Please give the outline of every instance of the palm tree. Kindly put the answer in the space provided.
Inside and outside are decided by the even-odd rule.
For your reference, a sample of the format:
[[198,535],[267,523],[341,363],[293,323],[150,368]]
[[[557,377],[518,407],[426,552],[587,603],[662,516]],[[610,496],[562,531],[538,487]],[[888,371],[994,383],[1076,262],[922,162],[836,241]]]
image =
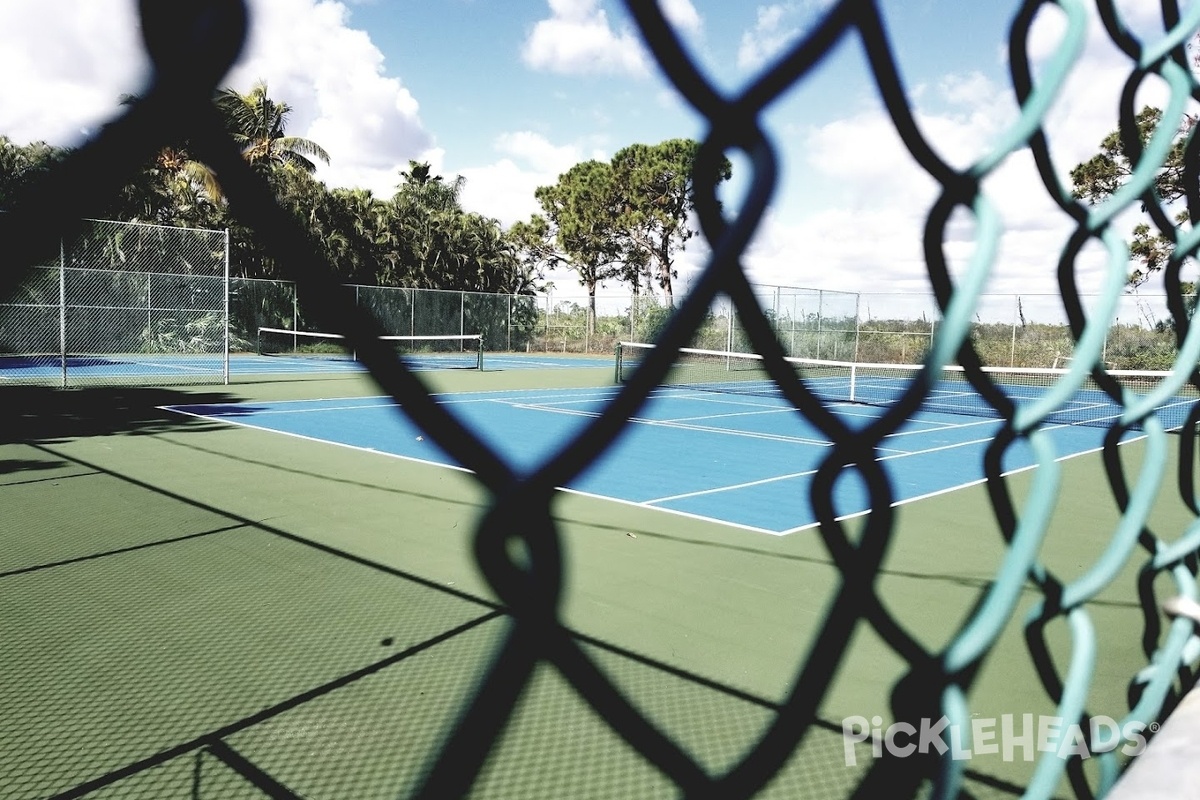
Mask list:
[[291,108],[287,103],[274,101],[268,96],[266,82],[258,81],[245,96],[230,88],[219,90],[216,99],[217,106],[224,116],[230,133],[248,163],[257,168],[267,170],[276,167],[295,169],[311,174],[317,169],[313,157],[329,164],[329,155],[320,145],[303,137],[289,136],[285,133]]
[[409,160],[409,169],[399,171],[403,181],[398,187],[393,201],[398,204],[416,207],[430,213],[439,212],[461,212],[460,197],[465,181],[463,176],[457,176],[448,184],[441,175],[432,175],[430,164]]

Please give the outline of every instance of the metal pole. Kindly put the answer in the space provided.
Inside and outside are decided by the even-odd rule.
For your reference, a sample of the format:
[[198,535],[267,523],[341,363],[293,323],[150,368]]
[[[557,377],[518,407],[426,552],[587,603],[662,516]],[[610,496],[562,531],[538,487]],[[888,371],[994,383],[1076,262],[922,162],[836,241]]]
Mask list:
[[823,339],[823,290],[818,290],[817,334],[817,347],[816,358],[822,358],[822,351],[821,347]]
[[855,316],[854,347],[853,360],[856,364],[859,360],[859,353],[860,331],[861,327],[860,318],[861,293],[856,293]]
[[733,349],[734,329],[734,316],[736,312],[734,304],[731,301],[728,307],[729,311],[727,325],[727,332],[726,351],[731,353]]
[[629,317],[630,342],[636,341],[636,318],[639,295],[635,289],[631,294]]
[[[773,290],[773,299],[772,297],[773,311],[772,326],[776,336],[782,343],[780,321],[781,286],[776,285]],[[789,339],[787,355],[794,355],[791,344]]]
[[1015,295],[1014,316],[1012,323],[1012,332],[1010,354],[1010,367],[1015,367],[1015,353],[1018,321],[1019,319],[1020,297]]
[[230,238],[229,229],[225,228],[224,235],[225,256],[224,263],[224,294],[225,324],[223,352],[223,380],[226,385],[230,383],[230,263],[229,250]]
[[60,350],[61,372],[61,386],[65,389],[68,383],[67,366],[66,314],[65,293],[65,244],[60,237],[60,273],[59,290],[60,312]]

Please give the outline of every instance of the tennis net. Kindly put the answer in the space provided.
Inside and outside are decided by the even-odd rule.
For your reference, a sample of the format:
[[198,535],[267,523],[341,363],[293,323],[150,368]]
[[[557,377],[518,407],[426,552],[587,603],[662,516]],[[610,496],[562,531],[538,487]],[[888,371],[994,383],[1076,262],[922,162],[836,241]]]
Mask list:
[[[483,349],[482,336],[478,334],[460,335],[400,336],[384,336],[379,339],[388,344],[396,355],[411,367],[421,369],[483,369]],[[312,360],[357,361],[357,354],[345,344],[344,337],[338,334],[260,327],[257,336],[257,351],[260,355]]]
[[[788,357],[787,361],[809,390],[825,402],[842,402],[876,406],[890,405],[904,394],[923,368],[919,365],[859,363]],[[762,355],[683,348],[662,384],[699,390],[758,396],[781,396],[781,391],[768,374]],[[962,366],[948,364],[930,390],[921,410],[998,418],[1003,417],[969,382]],[[1090,377],[1070,399],[1045,418],[1050,423],[1108,426],[1120,418],[1123,406]],[[983,372],[1016,405],[1038,398],[1068,373],[1066,369],[983,367]],[[1193,385],[1188,384],[1155,410],[1159,420],[1168,430],[1181,428],[1200,395]],[[1147,395],[1173,374],[1165,371],[1111,370],[1106,372],[1127,392]],[[651,344],[621,342],[616,347],[616,381],[624,383],[655,346]]]

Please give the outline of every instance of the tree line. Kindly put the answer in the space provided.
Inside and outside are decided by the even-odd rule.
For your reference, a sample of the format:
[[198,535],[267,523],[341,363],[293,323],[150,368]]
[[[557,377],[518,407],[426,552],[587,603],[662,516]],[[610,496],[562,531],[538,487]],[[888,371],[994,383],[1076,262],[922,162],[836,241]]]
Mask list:
[[[390,198],[378,197],[365,188],[330,188],[314,176],[320,163],[329,163],[329,155],[318,143],[286,132],[291,106],[270,96],[266,83],[259,81],[245,94],[226,87],[213,98],[227,129],[248,163],[267,181],[282,207],[308,228],[341,281],[355,284],[522,294],[531,294],[542,288],[548,269],[565,269],[575,273],[594,301],[596,287],[609,279],[629,283],[635,292],[660,290],[669,305],[673,302],[672,279],[677,276],[676,255],[696,233],[688,225],[694,202],[691,174],[699,144],[686,138],[624,148],[610,162],[586,161],[561,174],[554,185],[537,188],[535,196],[543,212],[505,230],[498,220],[462,208],[460,197],[466,179],[435,176],[429,164],[410,160]],[[196,228],[230,229],[231,271],[237,278],[285,278],[285,271],[230,212],[221,190],[220,176],[191,157],[187,141],[172,143],[151,156],[98,216],[117,220]],[[8,207],[23,190],[70,151],[41,142],[20,145],[0,134],[0,209]],[[720,178],[730,177],[727,162]]]

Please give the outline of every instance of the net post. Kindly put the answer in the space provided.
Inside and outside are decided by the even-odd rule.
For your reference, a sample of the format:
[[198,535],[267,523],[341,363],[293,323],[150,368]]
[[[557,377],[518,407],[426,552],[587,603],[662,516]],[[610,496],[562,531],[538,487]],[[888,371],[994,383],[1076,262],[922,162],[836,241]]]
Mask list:
[[618,341],[615,346],[615,366],[614,383],[619,385],[621,382],[622,368],[622,357],[623,353],[622,348],[622,342]]
[[483,335],[479,334],[477,342],[477,355],[476,368],[480,371],[482,371],[484,367],[484,358]]

